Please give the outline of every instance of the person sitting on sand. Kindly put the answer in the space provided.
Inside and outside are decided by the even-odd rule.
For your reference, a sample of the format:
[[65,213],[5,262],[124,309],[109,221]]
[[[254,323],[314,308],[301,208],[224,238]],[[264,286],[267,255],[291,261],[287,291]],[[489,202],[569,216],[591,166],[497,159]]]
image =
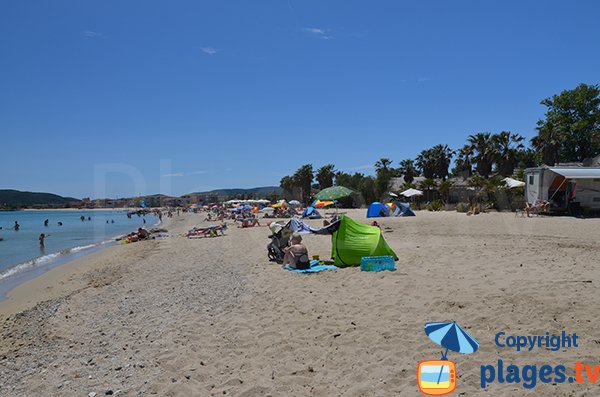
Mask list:
[[149,236],[149,232],[146,229],[142,228],[138,228],[138,233],[139,239],[148,239],[150,235]]
[[257,218],[249,218],[247,219],[243,219],[242,222],[241,226],[238,226],[238,228],[245,228],[257,226],[261,226]]
[[289,266],[289,267],[301,270],[308,269],[310,268],[310,262],[307,248],[302,242],[302,238],[299,234],[294,234],[291,238],[289,247],[284,248],[284,258],[282,266]]

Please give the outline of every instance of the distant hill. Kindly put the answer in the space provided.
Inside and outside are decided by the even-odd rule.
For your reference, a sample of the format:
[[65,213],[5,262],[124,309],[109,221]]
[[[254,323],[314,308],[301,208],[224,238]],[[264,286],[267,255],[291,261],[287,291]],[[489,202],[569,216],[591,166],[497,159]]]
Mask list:
[[274,191],[278,194],[281,194],[283,190],[278,186],[264,186],[266,187],[246,188],[217,189],[210,191],[206,192],[202,192],[190,193],[197,195],[205,195],[216,194],[224,196],[232,196],[242,194],[252,194],[257,196],[261,196],[270,193]]
[[79,202],[79,199],[68,197],[63,197],[55,194],[38,192],[32,192],[13,190],[8,189],[4,190],[0,189],[0,207],[4,206],[7,207],[19,207],[39,205],[63,205],[72,202]]

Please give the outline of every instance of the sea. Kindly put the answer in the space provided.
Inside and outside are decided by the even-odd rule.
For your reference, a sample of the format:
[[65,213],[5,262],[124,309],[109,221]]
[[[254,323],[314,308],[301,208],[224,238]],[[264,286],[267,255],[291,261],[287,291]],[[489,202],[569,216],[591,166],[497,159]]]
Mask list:
[[[6,293],[17,285],[41,274],[52,268],[93,252],[114,243],[117,237],[136,231],[140,227],[151,228],[159,225],[158,217],[151,215],[127,217],[127,210],[90,211],[60,210],[45,210],[43,211],[5,211],[0,213],[0,299],[3,299]],[[44,246],[40,246],[39,237],[42,232],[47,235]],[[16,220],[21,228],[16,232],[13,227]],[[48,226],[44,225],[44,220],[48,220]]]

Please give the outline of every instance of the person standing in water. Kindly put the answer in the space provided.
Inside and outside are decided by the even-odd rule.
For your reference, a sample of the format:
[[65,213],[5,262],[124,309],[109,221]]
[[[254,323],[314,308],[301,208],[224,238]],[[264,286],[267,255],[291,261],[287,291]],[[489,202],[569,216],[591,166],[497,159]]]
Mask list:
[[46,219],[44,222],[44,226],[47,227],[48,227],[49,219]]
[[18,231],[20,228],[20,226],[18,222],[16,220],[15,223],[13,227],[15,231]]
[[41,233],[39,237],[39,241],[40,247],[44,247],[45,246],[44,242],[46,237],[50,235],[47,235],[43,233]]

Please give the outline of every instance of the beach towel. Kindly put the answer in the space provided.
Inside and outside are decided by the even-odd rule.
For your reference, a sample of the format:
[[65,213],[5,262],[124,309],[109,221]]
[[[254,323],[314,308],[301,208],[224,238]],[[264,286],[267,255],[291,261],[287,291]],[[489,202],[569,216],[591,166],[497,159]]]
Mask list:
[[310,262],[310,268],[308,269],[297,269],[287,266],[284,267],[285,270],[292,271],[298,273],[315,273],[327,270],[332,270],[338,268],[336,266],[328,265],[322,265],[318,260],[314,260]]

